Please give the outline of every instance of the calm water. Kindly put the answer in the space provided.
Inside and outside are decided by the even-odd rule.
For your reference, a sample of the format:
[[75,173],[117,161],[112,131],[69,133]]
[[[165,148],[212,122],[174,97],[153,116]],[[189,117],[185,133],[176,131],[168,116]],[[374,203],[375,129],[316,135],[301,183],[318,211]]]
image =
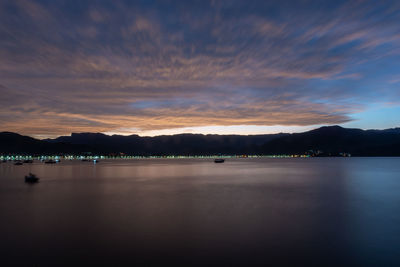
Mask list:
[[[103,161],[96,165],[89,162],[65,161],[54,166],[38,163],[15,166],[10,163],[0,163],[0,266],[73,266],[80,264],[99,266],[164,265],[171,263],[178,265],[264,265],[269,264],[324,265],[400,266],[400,158],[311,158],[307,159],[231,159],[220,165],[204,159],[117,160]],[[26,185],[22,178],[30,171],[42,178],[38,185]]]

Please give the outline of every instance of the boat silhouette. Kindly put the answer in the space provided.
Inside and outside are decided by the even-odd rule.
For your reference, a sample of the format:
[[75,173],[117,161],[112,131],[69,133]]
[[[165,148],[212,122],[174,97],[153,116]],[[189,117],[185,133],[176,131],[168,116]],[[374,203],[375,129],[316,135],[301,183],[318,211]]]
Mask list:
[[36,183],[40,180],[39,179],[35,174],[29,173],[29,175],[25,176],[25,182],[28,183]]

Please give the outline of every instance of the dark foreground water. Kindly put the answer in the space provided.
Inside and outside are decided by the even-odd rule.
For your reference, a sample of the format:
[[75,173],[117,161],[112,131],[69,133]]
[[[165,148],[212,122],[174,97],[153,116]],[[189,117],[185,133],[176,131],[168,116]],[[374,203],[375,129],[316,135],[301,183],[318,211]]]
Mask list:
[[[0,266],[7,266],[99,266],[166,265],[171,263],[176,266],[273,265],[320,265],[400,266],[400,158],[310,158],[306,159],[231,159],[222,164],[215,164],[210,160],[188,159],[172,160],[168,159],[150,160],[103,161],[96,165],[89,162],[67,161],[54,165],[38,163],[15,166],[10,163],[0,163]],[[34,185],[24,184],[23,177],[30,171],[41,177],[41,183]]]

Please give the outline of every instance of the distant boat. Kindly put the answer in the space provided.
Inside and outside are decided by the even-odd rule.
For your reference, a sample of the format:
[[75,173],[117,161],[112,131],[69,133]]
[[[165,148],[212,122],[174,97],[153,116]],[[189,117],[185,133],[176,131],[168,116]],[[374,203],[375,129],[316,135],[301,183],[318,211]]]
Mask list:
[[215,159],[214,162],[217,163],[224,163],[225,161],[225,159]]
[[15,165],[23,165],[23,162],[19,161],[18,161],[13,164]]
[[99,163],[99,160],[95,159],[94,158],[93,163]]
[[31,173],[28,174],[30,175],[25,176],[25,182],[28,183],[37,183],[39,180],[39,178],[35,175]]
[[24,160],[23,163],[33,163],[33,160]]
[[50,160],[45,161],[45,164],[54,164],[58,162],[55,161],[50,159]]

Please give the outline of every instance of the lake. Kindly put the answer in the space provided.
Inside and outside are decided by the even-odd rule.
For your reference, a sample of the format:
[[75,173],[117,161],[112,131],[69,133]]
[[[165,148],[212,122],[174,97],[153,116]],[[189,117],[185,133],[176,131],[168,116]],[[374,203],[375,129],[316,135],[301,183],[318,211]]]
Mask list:
[[[228,160],[222,164],[215,164],[212,159],[162,159],[104,160],[97,164],[78,161],[63,161],[58,164],[50,165],[39,162],[15,166],[11,163],[0,163],[0,266],[74,266],[79,264],[90,266],[146,266],[171,264],[185,266],[307,265],[333,266],[344,265],[383,266],[400,266],[400,158],[244,158]],[[41,177],[40,184],[26,185],[23,180],[30,171]]]

